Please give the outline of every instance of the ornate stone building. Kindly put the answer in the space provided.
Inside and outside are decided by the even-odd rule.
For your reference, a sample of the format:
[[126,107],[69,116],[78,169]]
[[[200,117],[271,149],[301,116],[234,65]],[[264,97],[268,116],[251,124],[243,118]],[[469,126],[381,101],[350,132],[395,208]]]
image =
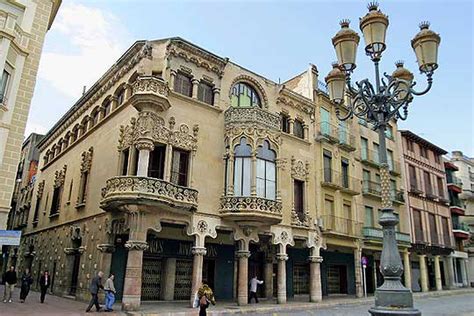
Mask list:
[[[36,277],[46,268],[54,275],[52,290],[59,295],[72,295],[79,299],[88,298],[88,282],[98,270],[115,273],[118,292],[124,308],[129,310],[138,309],[142,300],[189,300],[203,281],[211,286],[219,299],[236,299],[240,305],[248,303],[248,279],[255,274],[266,281],[259,295],[283,303],[290,297],[305,295],[311,301],[320,301],[323,296],[337,293],[362,295],[360,256],[365,249],[375,256],[381,248],[379,229],[375,227],[379,198],[375,189],[370,197],[363,196],[362,170],[363,156],[359,143],[361,133],[372,139],[372,133],[354,121],[348,125],[336,125],[335,112],[322,85],[318,83],[318,72],[315,66],[283,84],[278,84],[180,38],[171,38],[149,42],[137,41],[60,120],[39,144],[40,167],[27,228],[19,253],[20,267],[30,266]],[[366,211],[361,205],[372,205],[373,211],[368,233],[363,234],[362,225]],[[405,208],[399,208],[401,232],[408,232],[406,220]],[[396,155],[398,142],[389,145]]]
[[21,145],[24,139],[24,132],[32,96],[35,85],[37,72],[45,35],[51,26],[62,0],[5,0],[0,2],[0,229],[5,229],[15,183],[15,174],[20,156]]

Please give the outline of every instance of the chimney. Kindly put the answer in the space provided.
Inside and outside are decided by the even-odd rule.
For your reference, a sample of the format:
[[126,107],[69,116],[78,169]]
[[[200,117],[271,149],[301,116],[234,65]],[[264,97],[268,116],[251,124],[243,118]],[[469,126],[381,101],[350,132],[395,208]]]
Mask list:
[[86,91],[86,86],[83,86],[82,96],[83,95],[85,95]]

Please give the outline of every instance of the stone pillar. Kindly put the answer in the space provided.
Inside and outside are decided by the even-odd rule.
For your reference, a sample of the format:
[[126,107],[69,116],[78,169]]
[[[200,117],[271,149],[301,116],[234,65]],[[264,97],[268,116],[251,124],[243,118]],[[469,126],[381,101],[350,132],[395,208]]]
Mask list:
[[362,279],[362,274],[361,255],[361,251],[363,251],[359,248],[355,248],[357,249],[354,249],[354,257],[355,275],[355,279],[356,297],[360,298],[364,296],[363,286]]
[[255,196],[257,195],[256,184],[257,163],[257,152],[255,149],[252,153],[251,162],[251,196]]
[[193,247],[192,252],[193,256],[193,260],[192,283],[192,288],[190,300],[191,306],[193,305],[195,293],[197,292],[199,288],[202,284],[202,275],[203,261],[203,257],[206,255],[207,251],[205,247]]
[[442,289],[442,282],[441,275],[440,264],[439,259],[440,261],[440,256],[438,255],[436,256],[434,256],[434,263],[435,281],[436,291],[441,291]]
[[310,302],[318,302],[322,301],[321,275],[320,268],[321,263],[323,260],[323,258],[319,256],[311,256],[309,257],[310,265],[310,281],[309,279],[310,285]]
[[197,99],[198,97],[198,92],[199,80],[197,79],[192,79],[192,97],[193,99]]
[[215,107],[219,107],[220,95],[220,89],[218,88],[213,88],[213,104]]
[[143,251],[147,249],[148,245],[145,241],[134,240],[129,240],[124,246],[128,249],[128,256],[124,284],[122,303],[122,310],[129,311],[139,310],[141,299],[142,271]]
[[463,287],[468,287],[468,271],[467,273],[468,265],[468,259],[461,259],[461,265],[462,283]]
[[149,162],[150,152],[154,149],[154,145],[152,141],[147,139],[148,140],[138,140],[140,141],[136,144],[136,148],[139,150],[138,165],[137,172],[137,176],[141,176],[144,177],[148,176],[148,172]]
[[164,272],[162,276],[162,299],[166,301],[172,301],[174,298],[174,293],[176,274],[176,258],[168,258],[165,260],[164,271]]
[[278,253],[277,256],[278,265],[277,278],[277,302],[278,304],[282,304],[286,303],[287,299],[286,288],[286,262],[288,259],[288,255],[285,253]]
[[412,283],[411,270],[410,257],[410,253],[407,251],[406,250],[403,254],[404,270],[404,277],[405,287],[411,289],[412,289]]
[[273,298],[273,261],[271,260],[267,260],[264,265],[264,279],[265,293],[265,297],[269,300]]
[[228,170],[229,174],[228,177],[228,181],[226,191],[226,195],[229,196],[233,196],[234,194],[234,159],[235,159],[233,154],[232,151],[229,155],[228,164]]
[[294,125],[294,119],[291,118],[288,120],[289,124],[289,134],[293,135]]
[[428,274],[426,262],[426,255],[419,255],[420,270],[421,288],[422,292],[427,292],[429,291],[428,282]]
[[454,271],[453,258],[449,256],[445,258],[445,269],[446,281],[448,289],[454,289],[455,287],[455,275]]
[[171,91],[174,91],[175,81],[177,72],[175,70],[171,70],[170,73],[170,80],[169,87]]
[[130,84],[126,84],[124,88],[125,90],[124,101],[128,100],[132,95],[133,89],[132,91],[132,86]]
[[309,135],[309,125],[305,124],[303,126],[303,131],[304,139],[307,140],[308,140],[309,136],[308,133]]
[[247,305],[248,303],[248,259],[250,256],[250,252],[246,250],[240,250],[236,252],[239,261],[238,276],[238,289],[237,291],[238,305]]

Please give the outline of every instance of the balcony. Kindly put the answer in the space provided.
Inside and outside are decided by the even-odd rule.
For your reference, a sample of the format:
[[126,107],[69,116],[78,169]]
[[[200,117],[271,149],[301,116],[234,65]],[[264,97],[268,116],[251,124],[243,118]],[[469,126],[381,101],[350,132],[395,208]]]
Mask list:
[[390,193],[390,195],[392,202],[399,204],[403,204],[405,203],[404,192],[403,190],[392,190]]
[[[410,184],[410,193],[417,194],[415,195],[420,195],[424,192],[420,189],[419,189],[417,185]],[[413,182],[412,180],[411,182]]]
[[147,177],[131,176],[118,176],[107,180],[106,185],[102,190],[102,199],[99,206],[106,211],[110,211],[133,205],[152,211],[161,210],[169,211],[182,210],[191,211],[196,209],[198,205],[198,191],[187,187],[183,187],[160,179]]
[[220,212],[223,219],[224,218],[233,221],[243,226],[255,226],[255,227],[267,225],[272,225],[280,223],[282,219],[282,203],[279,201],[271,200],[254,196],[225,196],[221,198],[221,208]]
[[365,150],[361,149],[361,162],[365,164],[374,167],[379,168],[380,166],[379,152],[374,150]]
[[[362,232],[363,235],[365,239],[371,240],[379,242],[382,242],[383,238],[383,232],[381,228],[369,227],[363,227]],[[409,234],[398,232],[396,232],[396,240],[401,243],[410,244],[411,240],[411,238]]]
[[454,192],[458,193],[462,193],[462,182],[459,178],[455,176],[450,173],[447,173],[447,181],[448,189]]
[[167,83],[161,78],[153,76],[139,76],[132,85],[132,94],[130,98],[130,103],[138,110],[149,110],[161,112],[168,110],[171,106],[168,98],[169,96],[169,88]]
[[360,194],[361,190],[360,185],[360,181],[356,178],[349,176],[339,172],[332,169],[326,169],[322,169],[322,177],[321,186],[329,188],[336,190],[340,190],[351,195],[356,195]]
[[359,236],[361,231],[362,223],[349,219],[341,217],[330,215],[322,215],[324,231],[325,234],[331,234],[353,236]]
[[346,151],[355,151],[356,149],[355,141],[355,137],[349,133],[347,129],[331,124],[328,122],[320,122],[317,129],[318,133],[316,140],[323,142],[326,142],[332,144],[337,144],[342,149]]
[[280,116],[273,114],[258,107],[229,107],[224,114],[224,122],[226,126],[233,125],[252,125],[263,126],[269,129],[280,130]]
[[28,48],[29,41],[29,37],[27,33],[20,27],[16,20],[16,17],[12,15],[7,12],[0,9],[0,35],[6,35],[7,38],[11,39],[16,46],[23,52],[27,52]]
[[367,180],[363,180],[362,190],[364,195],[380,198],[381,196],[381,187],[380,183],[373,181]]
[[461,222],[463,223],[453,223],[453,234],[455,238],[464,239],[469,239],[470,235],[470,228],[468,224]]
[[451,197],[449,202],[450,202],[449,206],[451,213],[463,216],[465,215],[465,209],[463,204],[459,198],[455,198]]

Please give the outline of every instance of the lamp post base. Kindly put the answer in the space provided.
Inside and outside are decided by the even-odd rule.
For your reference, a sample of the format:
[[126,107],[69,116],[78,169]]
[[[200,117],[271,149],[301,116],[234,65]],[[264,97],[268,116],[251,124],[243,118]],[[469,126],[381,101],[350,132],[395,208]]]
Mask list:
[[420,316],[421,312],[413,307],[413,299],[412,292],[408,289],[401,286],[399,288],[385,289],[381,288],[377,289],[375,295],[375,306],[369,309],[369,313],[374,316],[385,315],[392,315],[390,316],[401,315]]
[[369,313],[374,316],[383,316],[387,315],[392,316],[421,316],[421,312],[419,310],[412,308],[398,308],[392,307],[394,308],[380,307],[374,307],[370,309],[369,308]]

